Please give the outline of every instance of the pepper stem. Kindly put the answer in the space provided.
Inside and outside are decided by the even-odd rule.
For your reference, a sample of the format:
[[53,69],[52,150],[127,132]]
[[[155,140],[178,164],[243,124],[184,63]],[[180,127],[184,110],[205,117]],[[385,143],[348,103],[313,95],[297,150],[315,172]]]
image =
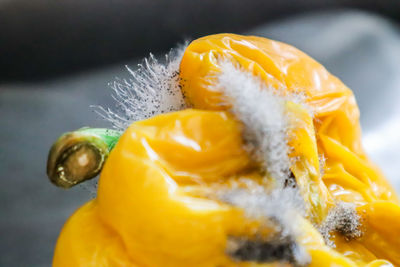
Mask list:
[[60,136],[56,142],[52,146],[49,152],[47,164],[47,174],[51,182],[56,185],[63,188],[69,188],[77,184],[95,177],[100,172],[109,153],[118,141],[121,134],[119,131],[101,128],[91,128],[85,127],[72,132],[66,133]]

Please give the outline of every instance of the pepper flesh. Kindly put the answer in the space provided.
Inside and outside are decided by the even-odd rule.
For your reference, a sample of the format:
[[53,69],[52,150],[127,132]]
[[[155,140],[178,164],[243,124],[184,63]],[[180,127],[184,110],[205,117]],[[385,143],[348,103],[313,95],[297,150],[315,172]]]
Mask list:
[[[400,209],[395,193],[377,168],[369,161],[362,148],[360,138],[359,113],[353,94],[340,80],[330,74],[318,63],[300,51],[288,45],[263,38],[224,34],[203,37],[192,42],[186,50],[182,59],[180,73],[183,91],[187,99],[195,109],[166,114],[132,124],[122,136],[106,162],[100,178],[97,198],[79,209],[64,226],[56,247],[53,266],[271,266],[267,264],[234,261],[225,253],[228,236],[246,235],[250,231],[243,211],[230,205],[193,194],[193,188],[207,188],[211,183],[225,185],[240,175],[256,181],[260,176],[256,166],[246,151],[241,137],[242,125],[228,112],[229,104],[220,92],[212,89],[213,78],[209,74],[220,72],[220,60],[227,60],[237,63],[242,68],[253,73],[269,86],[286,89],[290,92],[304,92],[307,97],[307,103],[315,112],[313,119],[294,104],[288,104],[288,109],[299,118],[299,125],[292,133],[291,145],[295,154],[301,157],[300,164],[291,167],[305,200],[309,204],[314,215],[301,222],[302,235],[299,241],[307,250],[311,257],[311,266],[391,266],[389,262],[400,265],[399,241],[394,237],[400,236]],[[329,248],[313,225],[320,223],[337,200],[354,203],[361,217],[363,236],[355,240],[347,241],[338,233],[334,233],[336,249]],[[318,155],[325,156],[324,175],[320,174]]]

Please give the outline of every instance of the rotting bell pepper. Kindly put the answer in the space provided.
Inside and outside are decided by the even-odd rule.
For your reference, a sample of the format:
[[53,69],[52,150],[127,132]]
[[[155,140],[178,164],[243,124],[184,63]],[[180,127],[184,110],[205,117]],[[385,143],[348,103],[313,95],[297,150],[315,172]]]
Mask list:
[[[300,265],[319,266],[385,266],[400,265],[400,244],[397,238],[400,234],[400,206],[395,193],[377,168],[369,161],[362,148],[360,136],[359,113],[353,94],[340,80],[333,76],[321,65],[294,47],[264,38],[224,34],[202,37],[192,42],[186,49],[180,65],[181,86],[187,101],[194,108],[161,115],[134,123],[121,135],[113,135],[118,141],[106,160],[100,175],[97,197],[77,210],[65,224],[57,242],[53,263],[53,267],[74,266],[264,266]],[[263,83],[276,89],[283,88],[289,93],[305,93],[307,103],[314,111],[313,117],[299,105],[289,101],[286,105],[288,116],[294,123],[288,137],[292,155],[299,159],[290,167],[307,209],[307,216],[295,220],[300,231],[296,240],[288,240],[276,247],[267,242],[261,243],[253,234],[261,227],[257,219],[252,220],[245,215],[246,210],[213,197],[215,193],[227,188],[270,187],[259,165],[251,157],[242,137],[244,125],[230,112],[230,102],[213,86],[215,74],[219,72],[221,59],[231,61],[260,79]],[[350,239],[337,229],[330,233],[335,247],[328,246],[318,229],[338,202],[352,203],[359,216],[362,235]],[[295,262],[287,247],[302,246],[309,256],[309,262]],[[267,257],[241,258],[239,252],[253,249],[273,250]],[[246,241],[234,245],[244,246],[230,253],[231,237]],[[260,232],[268,236],[277,233],[269,226]],[[326,159],[320,167],[320,156]],[[282,262],[279,253],[286,254]],[[88,176],[80,175],[83,181]]]

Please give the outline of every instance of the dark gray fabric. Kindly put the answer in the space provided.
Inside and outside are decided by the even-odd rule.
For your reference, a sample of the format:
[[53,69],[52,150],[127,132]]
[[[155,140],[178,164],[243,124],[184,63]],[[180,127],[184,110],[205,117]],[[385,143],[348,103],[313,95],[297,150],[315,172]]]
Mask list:
[[[113,105],[107,83],[116,76],[128,76],[122,65],[95,72],[78,75],[48,82],[32,84],[4,84],[0,86],[0,176],[1,180],[0,195],[0,266],[49,266],[57,236],[64,222],[73,211],[91,197],[90,191],[83,186],[66,191],[54,187],[47,180],[45,169],[48,150],[51,144],[61,133],[84,126],[102,126],[107,125],[88,106],[92,104]],[[252,33],[288,42],[305,51],[327,66],[329,70],[344,80],[356,93],[363,114],[362,122],[372,156],[383,166],[394,182],[398,176],[396,171],[399,164],[400,148],[398,144],[400,130],[387,138],[378,138],[373,136],[388,136],[388,132],[393,133],[396,126],[390,122],[400,117],[396,103],[399,99],[400,85],[400,50],[399,32],[385,19],[364,13],[338,12],[302,16],[262,26],[252,31]],[[377,144],[377,140],[398,138],[396,144]],[[387,154],[393,157],[388,161]]]

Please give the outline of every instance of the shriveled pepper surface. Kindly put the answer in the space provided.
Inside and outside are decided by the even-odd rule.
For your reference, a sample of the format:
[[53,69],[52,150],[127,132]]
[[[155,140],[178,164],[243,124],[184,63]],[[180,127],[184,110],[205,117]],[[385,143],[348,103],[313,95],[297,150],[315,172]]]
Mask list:
[[[246,236],[251,229],[251,224],[240,209],[198,194],[210,185],[225,186],[242,177],[258,182],[262,175],[244,148],[241,123],[229,112],[230,105],[219,91],[212,89],[213,79],[211,74],[219,73],[221,59],[229,60],[262,79],[269,86],[286,89],[290,92],[305,92],[307,104],[315,111],[313,117],[295,104],[287,105],[296,118],[297,126],[291,133],[290,145],[293,149],[292,153],[300,159],[291,168],[308,209],[308,217],[298,222],[303,232],[298,241],[311,256],[310,266],[383,266],[400,265],[400,207],[395,193],[377,168],[367,158],[361,144],[358,107],[351,90],[313,59],[292,46],[263,38],[228,34],[220,34],[201,38],[192,42],[187,48],[181,62],[180,75],[183,92],[192,109],[156,116],[147,120],[133,123],[125,132],[111,153],[100,176],[97,197],[76,211],[66,223],[57,242],[53,263],[54,267],[73,266],[273,266],[280,263],[261,263],[234,261],[225,251],[228,236]],[[337,248],[328,248],[315,226],[323,221],[329,210],[339,201],[355,203],[361,219],[362,237],[347,241],[338,233],[332,233]],[[318,155],[324,155],[326,160],[321,173]]]

